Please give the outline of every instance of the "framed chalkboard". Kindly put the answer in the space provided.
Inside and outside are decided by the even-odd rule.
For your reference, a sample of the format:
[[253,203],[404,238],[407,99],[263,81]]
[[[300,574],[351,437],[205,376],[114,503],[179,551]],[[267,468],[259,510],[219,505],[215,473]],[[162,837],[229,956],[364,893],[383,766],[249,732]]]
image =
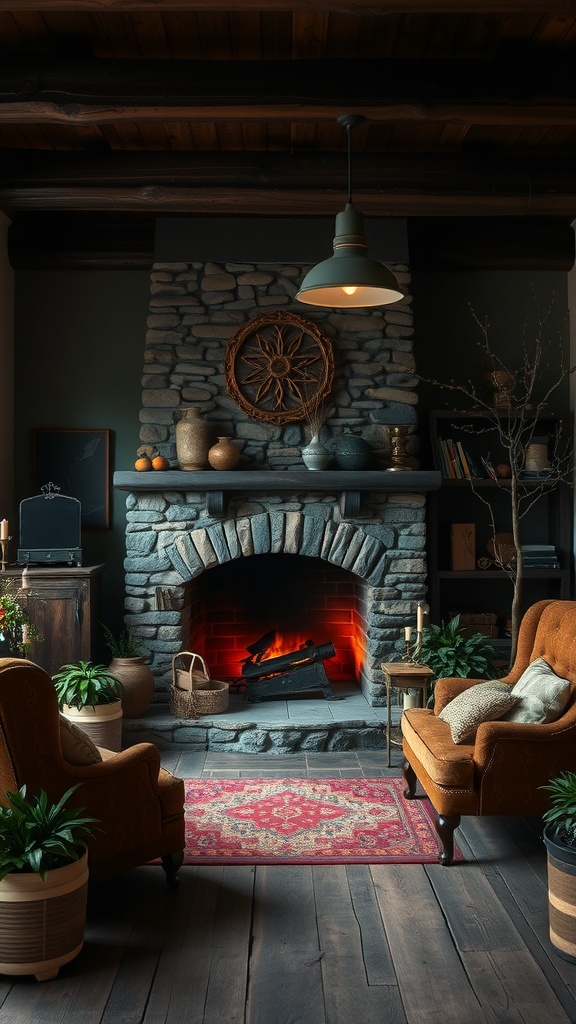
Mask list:
[[86,528],[108,528],[110,524],[109,494],[110,490],[109,457],[110,431],[106,429],[38,429],[33,431],[33,479],[36,493],[41,493],[41,489],[51,483],[63,495],[77,498],[81,504],[81,527]]

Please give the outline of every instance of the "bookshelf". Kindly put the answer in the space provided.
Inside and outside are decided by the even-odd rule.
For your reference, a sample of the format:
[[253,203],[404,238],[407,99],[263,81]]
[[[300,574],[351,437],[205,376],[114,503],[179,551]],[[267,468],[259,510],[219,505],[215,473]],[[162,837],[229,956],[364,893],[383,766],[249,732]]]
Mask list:
[[[430,618],[432,622],[447,621],[453,612],[475,615],[496,614],[497,622],[491,642],[504,652],[509,645],[505,624],[510,617],[513,588],[507,572],[495,566],[489,548],[493,535],[488,505],[492,508],[498,533],[509,534],[511,530],[511,481],[503,475],[508,454],[499,447],[498,432],[488,417],[469,412],[441,410],[430,412],[430,434],[431,458],[443,476],[441,488],[429,496],[427,534]],[[563,481],[548,481],[542,476],[536,474],[523,476],[522,485],[527,493],[532,493],[537,500],[521,522],[521,541],[529,566],[524,572],[523,609],[543,598],[570,599],[572,572],[572,499],[570,485]],[[459,523],[473,549],[473,556],[467,559],[467,568],[455,568],[454,525]],[[563,417],[550,416],[537,424],[542,437],[554,438],[559,430],[567,431],[568,423]]]

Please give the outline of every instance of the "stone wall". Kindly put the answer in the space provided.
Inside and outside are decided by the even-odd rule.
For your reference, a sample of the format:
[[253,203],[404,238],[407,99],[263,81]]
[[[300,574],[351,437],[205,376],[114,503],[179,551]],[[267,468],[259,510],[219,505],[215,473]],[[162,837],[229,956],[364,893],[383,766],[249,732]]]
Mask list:
[[193,264],[158,264],[153,269],[143,385],[140,441],[155,444],[176,465],[175,413],[181,406],[196,405],[219,433],[234,435],[243,452],[239,468],[263,470],[262,493],[230,497],[224,518],[216,519],[206,513],[204,495],[187,490],[167,493],[130,493],[127,500],[126,623],[144,642],[157,682],[157,702],[166,700],[172,656],[185,646],[189,630],[187,589],[196,576],[234,558],[250,560],[249,572],[257,571],[255,555],[278,552],[322,558],[351,572],[358,580],[358,606],[362,614],[365,656],[360,682],[367,697],[374,706],[386,701],[379,662],[396,658],[402,653],[402,625],[414,622],[416,604],[426,596],[425,529],[425,495],[380,492],[364,494],[359,514],[344,522],[337,494],[314,494],[314,472],[306,493],[280,494],[265,490],[266,470],[302,470],[301,447],[307,439],[304,424],[277,426],[259,422],[243,413],[227,392],[223,366],[227,340],[247,321],[271,309],[288,309],[319,324],[333,341],[335,362],[334,410],[322,432],[328,448],[347,429],[365,437],[377,456],[385,456],[388,446],[386,424],[411,424],[412,455],[417,455],[415,383],[408,270],[393,268],[407,296],[393,307],[341,312],[303,307],[293,299],[307,267]]
[[[176,458],[174,420],[180,406],[196,406],[213,425],[216,433],[233,435],[241,448],[244,468],[302,469],[301,448],[306,439],[304,424],[277,426],[250,419],[227,393],[223,367],[227,340],[248,320],[272,310],[290,310],[319,325],[334,342],[335,380],[331,398],[335,409],[323,429],[323,438],[329,445],[346,430],[362,435],[379,455],[388,451],[387,423],[407,423],[415,426],[417,397],[412,348],[413,331],[410,295],[394,306],[368,310],[340,311],[317,309],[298,303],[294,297],[307,268],[294,266],[273,268],[251,265],[159,264],[153,268],[145,356],[140,437],[143,443],[156,444],[173,463]],[[406,268],[394,268],[401,287],[408,289],[409,275]],[[411,451],[417,451],[417,439],[414,433]]]

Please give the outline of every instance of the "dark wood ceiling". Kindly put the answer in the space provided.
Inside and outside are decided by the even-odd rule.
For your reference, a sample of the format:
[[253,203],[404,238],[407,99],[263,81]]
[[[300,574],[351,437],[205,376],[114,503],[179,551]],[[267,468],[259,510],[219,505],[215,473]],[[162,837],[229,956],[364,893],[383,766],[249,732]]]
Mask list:
[[427,221],[472,225],[477,237],[496,223],[541,239],[542,250],[572,236],[570,224],[576,213],[576,0],[534,0],[523,4],[501,0],[203,0],[0,0],[0,208],[11,218],[25,247],[32,225],[101,227],[141,229],[157,216],[332,216],[344,205],[347,182],[346,133],[336,120],[343,113],[359,113],[366,119],[352,134],[354,203],[367,215],[407,217],[425,236]]

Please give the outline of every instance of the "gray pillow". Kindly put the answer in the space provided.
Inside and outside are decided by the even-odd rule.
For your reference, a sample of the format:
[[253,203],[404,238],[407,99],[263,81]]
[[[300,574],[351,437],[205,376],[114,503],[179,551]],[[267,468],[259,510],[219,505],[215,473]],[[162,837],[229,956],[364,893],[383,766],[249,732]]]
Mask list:
[[512,694],[518,698],[518,704],[504,715],[504,720],[529,724],[544,724],[556,721],[563,713],[569,700],[572,688],[571,682],[557,675],[544,659],[539,658],[529,665],[512,689]]
[[496,681],[487,681],[473,686],[459,694],[444,707],[438,717],[449,725],[453,742],[458,744],[472,738],[479,725],[485,722],[499,719],[517,703],[518,698],[513,696],[510,685]]

